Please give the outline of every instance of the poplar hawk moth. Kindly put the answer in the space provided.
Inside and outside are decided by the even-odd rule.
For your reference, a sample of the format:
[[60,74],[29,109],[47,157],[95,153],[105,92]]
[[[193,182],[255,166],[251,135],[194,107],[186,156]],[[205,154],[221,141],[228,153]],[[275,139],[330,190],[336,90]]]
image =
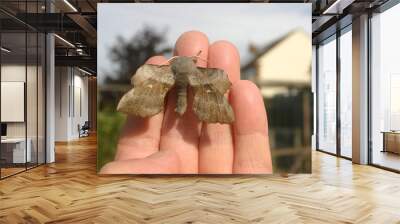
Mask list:
[[187,107],[187,90],[189,86],[194,90],[193,110],[200,121],[211,123],[232,123],[235,119],[233,109],[224,95],[232,85],[226,73],[222,69],[214,68],[202,68],[196,66],[197,56],[193,57],[178,56],[170,59],[170,65],[158,65],[144,64],[139,68],[131,79],[132,88],[121,98],[117,107],[117,111],[136,116],[143,117],[153,116],[164,110],[166,94],[174,87],[177,89],[177,102],[175,110],[179,115],[183,115],[186,111]]

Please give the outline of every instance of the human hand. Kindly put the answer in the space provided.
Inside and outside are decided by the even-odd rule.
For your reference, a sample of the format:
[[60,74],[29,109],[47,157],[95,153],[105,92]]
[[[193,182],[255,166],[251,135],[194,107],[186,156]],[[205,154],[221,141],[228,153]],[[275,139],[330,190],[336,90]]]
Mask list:
[[[219,124],[203,123],[198,120],[192,110],[193,94],[189,89],[188,98],[188,107],[186,113],[181,117],[175,112],[176,98],[176,93],[174,89],[168,94],[166,106],[164,111],[152,117],[144,118],[128,116],[118,143],[115,160],[107,164],[101,169],[100,174],[219,174],[246,173],[253,174],[260,173],[264,174],[272,173],[272,166],[268,135],[268,122],[263,99],[258,88],[252,82],[240,79],[240,61],[239,54],[235,46],[226,41],[218,41],[210,45],[205,34],[197,31],[190,31],[181,35],[176,42],[174,54],[178,56],[194,56],[200,51],[202,60],[197,60],[197,66],[224,69],[233,85],[228,94],[230,103],[235,113],[235,120],[233,124]],[[167,59],[161,56],[154,56],[145,63],[158,65],[166,63]]]

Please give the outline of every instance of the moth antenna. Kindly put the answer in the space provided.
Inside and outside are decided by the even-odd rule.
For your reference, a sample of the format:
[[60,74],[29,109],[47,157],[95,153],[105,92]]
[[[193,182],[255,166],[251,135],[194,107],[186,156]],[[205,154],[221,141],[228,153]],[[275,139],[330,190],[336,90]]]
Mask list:
[[199,59],[205,62],[209,62],[207,60],[202,58],[198,56],[195,56],[193,57],[196,63],[198,58]]
[[162,64],[163,65],[169,64],[170,62],[171,61],[176,58],[180,56],[174,56],[172,57]]
[[201,50],[197,53],[196,57],[199,57],[202,52]]
[[202,53],[201,49],[194,57],[193,55],[193,58],[196,64],[197,60],[198,59],[199,59],[205,62],[207,62],[207,60],[200,57],[201,52]]

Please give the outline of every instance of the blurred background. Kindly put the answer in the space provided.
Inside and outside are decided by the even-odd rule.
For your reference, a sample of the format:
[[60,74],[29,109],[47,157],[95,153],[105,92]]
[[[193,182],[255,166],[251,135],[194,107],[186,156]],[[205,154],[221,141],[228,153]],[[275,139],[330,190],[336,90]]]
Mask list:
[[208,35],[210,42],[222,39],[228,40],[237,46],[241,57],[241,78],[251,80],[259,87],[264,99],[268,115],[270,144],[273,161],[274,173],[311,173],[311,139],[313,116],[311,86],[311,4],[194,4],[181,6],[177,4],[160,5],[146,4],[98,4],[98,50],[97,54],[98,90],[98,169],[108,162],[113,160],[120,131],[127,117],[115,110],[118,102],[122,95],[131,88],[130,79],[136,70],[151,56],[160,55],[171,57],[175,42],[181,33],[190,30],[199,30]]

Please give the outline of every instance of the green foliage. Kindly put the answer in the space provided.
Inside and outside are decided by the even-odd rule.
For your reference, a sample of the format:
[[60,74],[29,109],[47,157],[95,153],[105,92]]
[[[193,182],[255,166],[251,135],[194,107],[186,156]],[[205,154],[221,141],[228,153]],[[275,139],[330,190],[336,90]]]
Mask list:
[[98,170],[104,165],[109,162],[113,160],[115,154],[119,136],[123,125],[126,119],[126,116],[118,112],[98,111],[98,131],[97,136],[98,142],[97,165]]

